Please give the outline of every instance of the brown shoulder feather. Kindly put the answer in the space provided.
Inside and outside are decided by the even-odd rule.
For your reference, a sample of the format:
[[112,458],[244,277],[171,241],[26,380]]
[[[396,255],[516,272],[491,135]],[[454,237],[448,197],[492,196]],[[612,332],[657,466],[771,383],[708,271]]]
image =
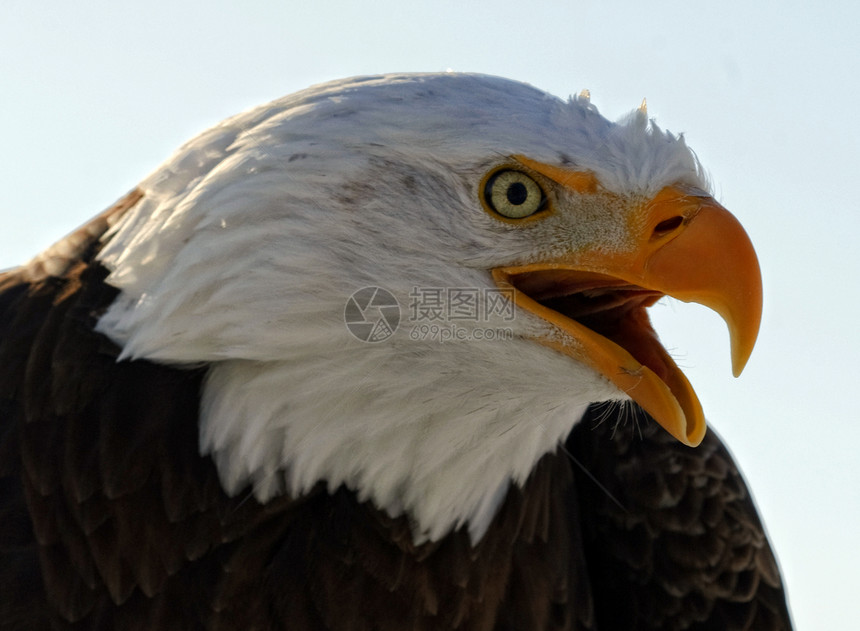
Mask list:
[[637,630],[644,629],[786,630],[792,628],[778,568],[747,486],[733,460],[715,432],[709,431],[699,448],[689,448],[676,441],[640,411],[632,426],[618,427],[619,415],[595,405],[568,439],[568,450],[598,479],[603,489],[581,474],[578,481],[583,505],[585,546],[595,592],[597,616],[600,628]]

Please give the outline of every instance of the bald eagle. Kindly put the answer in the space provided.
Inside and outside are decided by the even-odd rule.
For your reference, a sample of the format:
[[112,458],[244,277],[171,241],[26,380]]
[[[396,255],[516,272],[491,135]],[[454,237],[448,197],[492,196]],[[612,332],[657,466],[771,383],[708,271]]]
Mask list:
[[0,629],[296,630],[789,629],[790,622],[779,571],[749,492],[729,452],[706,426],[697,396],[650,326],[646,309],[665,295],[709,305],[728,322],[736,374],[752,352],[761,314],[760,274],[752,245],[738,222],[711,196],[702,169],[683,139],[658,128],[641,108],[616,124],[601,117],[586,92],[565,102],[522,83],[480,75],[445,73],[356,78],[317,86],[230,118],[186,144],[117,204],[21,267],[0,275]]

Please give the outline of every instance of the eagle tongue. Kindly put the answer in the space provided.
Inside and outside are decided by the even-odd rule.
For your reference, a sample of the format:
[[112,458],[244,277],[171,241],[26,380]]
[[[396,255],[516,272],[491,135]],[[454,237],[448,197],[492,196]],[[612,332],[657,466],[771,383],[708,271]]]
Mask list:
[[666,364],[666,354],[658,337],[651,324],[645,308],[639,308],[630,312],[618,322],[618,326],[610,334],[605,334],[598,330],[597,332],[603,334],[631,354],[637,361],[651,370],[665,383],[668,379],[672,369]]
[[546,306],[583,325],[613,342],[628,352],[636,361],[652,370],[660,379],[665,381],[671,371],[666,362],[666,354],[650,322],[646,308],[661,298],[660,293],[639,289],[625,289],[610,291],[583,292],[541,302]]

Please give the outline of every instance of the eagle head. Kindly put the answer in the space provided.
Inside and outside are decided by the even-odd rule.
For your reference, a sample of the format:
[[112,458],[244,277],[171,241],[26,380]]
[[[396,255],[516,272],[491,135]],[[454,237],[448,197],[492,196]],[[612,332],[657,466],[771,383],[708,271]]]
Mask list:
[[[261,503],[284,492],[297,497],[322,481],[331,489],[344,485],[385,511],[412,519],[416,541],[437,539],[454,529],[467,526],[474,541],[482,537],[510,484],[523,484],[539,458],[559,446],[591,402],[634,400],[679,441],[692,446],[702,440],[706,426],[697,396],[648,323],[647,308],[665,295],[710,306],[729,323],[735,372],[740,372],[754,345],[761,311],[760,275],[753,248],[738,222],[712,198],[699,163],[682,138],[660,130],[641,109],[616,124],[602,117],[585,94],[565,101],[521,83],[479,75],[445,73],[358,78],[321,85],[235,116],[189,142],[142,183],[143,199],[112,228],[100,256],[120,294],[97,326],[122,348],[121,359],[208,367],[200,413],[200,452],[213,456],[224,488],[233,495],[249,487]],[[387,323],[386,334],[371,341],[357,338],[346,324],[358,317]],[[386,296],[383,310],[372,297]]]

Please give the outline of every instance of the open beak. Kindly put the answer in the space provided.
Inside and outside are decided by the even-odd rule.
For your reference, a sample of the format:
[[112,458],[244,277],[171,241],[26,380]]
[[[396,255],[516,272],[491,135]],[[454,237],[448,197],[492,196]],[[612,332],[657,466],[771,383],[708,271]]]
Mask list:
[[687,446],[697,446],[705,436],[706,425],[701,405],[689,382],[660,343],[650,323],[646,309],[666,294],[686,302],[697,302],[715,310],[726,321],[731,337],[733,373],[738,377],[753,350],[761,319],[762,293],[759,266],[751,242],[737,220],[713,199],[700,191],[668,186],[637,211],[635,245],[619,253],[596,248],[540,263],[496,268],[492,272],[498,286],[513,289],[516,304],[565,332],[566,336],[538,341],[592,366],[636,402],[670,433]]

